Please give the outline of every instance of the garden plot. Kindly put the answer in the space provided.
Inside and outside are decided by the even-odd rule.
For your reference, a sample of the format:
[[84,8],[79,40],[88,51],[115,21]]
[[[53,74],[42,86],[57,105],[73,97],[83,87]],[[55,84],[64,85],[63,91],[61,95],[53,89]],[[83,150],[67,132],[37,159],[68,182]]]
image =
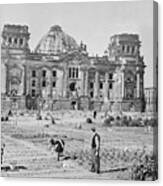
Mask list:
[[[129,167],[134,158],[142,156],[143,149],[148,152],[153,151],[153,132],[147,133],[144,128],[134,127],[113,127],[110,129],[101,126],[100,113],[96,121],[95,119],[91,125],[85,122],[87,117],[92,117],[92,112],[70,111],[66,112],[62,111],[53,113],[54,118],[56,118],[56,124],[52,125],[50,120],[36,120],[35,114],[31,116],[19,116],[16,118],[11,118],[9,122],[2,122],[2,142],[6,145],[5,149],[4,162],[3,166],[7,165],[18,167],[17,169],[8,171],[2,170],[2,175],[5,176],[50,177],[88,178],[98,178],[115,179],[122,174],[127,174],[124,179],[128,179],[128,173],[125,173],[127,168]],[[89,172],[91,159],[90,152],[90,146],[91,134],[90,129],[92,126],[96,126],[97,130],[101,136],[101,174],[97,175]],[[48,140],[52,137],[59,137],[65,140],[66,145],[65,147],[64,156],[61,161],[57,163],[56,154],[51,152],[48,148]],[[77,123],[81,123],[81,128],[76,128]],[[65,160],[64,157],[69,157]]]

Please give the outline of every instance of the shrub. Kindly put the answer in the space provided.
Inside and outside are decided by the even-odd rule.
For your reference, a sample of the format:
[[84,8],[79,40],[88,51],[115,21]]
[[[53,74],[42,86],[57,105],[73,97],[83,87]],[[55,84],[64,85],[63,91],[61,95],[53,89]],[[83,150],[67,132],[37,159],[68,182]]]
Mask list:
[[112,126],[110,118],[111,117],[107,118],[104,120],[103,126],[107,127],[111,127]]
[[110,121],[114,121],[114,117],[113,116],[109,116]]
[[149,124],[152,128],[153,127],[157,126],[158,122],[157,119],[153,119],[155,118],[151,119],[150,118]]
[[131,168],[131,179],[134,180],[142,180],[140,181],[149,180],[156,180],[157,178],[158,173],[157,168],[156,157],[155,157],[152,155],[146,155],[141,158],[140,158],[136,164],[134,163]]
[[7,116],[6,115],[5,121],[9,121],[9,117]]
[[158,120],[153,118],[151,119],[145,119],[144,122],[144,126],[149,126],[153,127],[157,126],[158,122]]
[[117,119],[119,120],[116,119],[113,124],[115,126],[121,126],[121,120]]
[[9,109],[8,116],[11,116],[12,118],[13,114],[11,110],[10,110]]
[[116,120],[120,121],[118,120],[121,120],[121,118],[122,117],[118,116],[117,115]]
[[38,120],[42,120],[42,116],[39,114],[38,113],[36,119]]
[[21,116],[24,116],[24,113],[22,112],[21,111],[19,115]]
[[4,117],[2,115],[1,120],[2,121],[4,121]]
[[51,117],[51,121],[53,125],[56,124],[54,117]]
[[44,119],[46,120],[50,120],[49,119],[46,115]]
[[93,123],[91,118],[88,118],[87,117],[86,122],[90,124]]
[[121,126],[129,126],[129,119],[128,121],[127,116],[123,116],[121,120]]
[[81,123],[77,123],[75,127],[75,128],[80,129],[82,129],[82,127]]
[[130,126],[137,127],[141,127],[142,125],[142,121],[141,121],[138,119],[133,119],[135,120],[131,120],[129,123]]

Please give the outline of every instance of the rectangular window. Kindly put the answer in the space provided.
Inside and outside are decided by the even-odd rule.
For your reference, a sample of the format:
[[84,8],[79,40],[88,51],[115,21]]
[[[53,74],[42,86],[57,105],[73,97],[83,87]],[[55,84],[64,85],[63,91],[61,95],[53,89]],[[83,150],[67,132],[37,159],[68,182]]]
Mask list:
[[104,83],[100,82],[100,89],[103,89],[103,84]]
[[76,78],[78,78],[78,68],[76,68]]
[[69,78],[71,78],[71,68],[69,68]]
[[109,89],[112,89],[113,87],[112,83],[109,84]]
[[90,93],[90,97],[93,98],[94,96],[94,94],[92,90]]
[[17,44],[17,38],[15,38],[14,41],[15,44]]
[[127,53],[131,52],[130,51],[130,46],[127,46]]
[[123,53],[125,50],[125,46],[123,44],[122,49]]
[[21,37],[20,39],[20,45],[24,44],[23,43],[23,39]]
[[32,80],[32,86],[35,87],[36,85],[36,81],[34,80]]
[[33,98],[36,94],[36,90],[34,89],[32,89],[32,96]]
[[54,81],[52,85],[54,87],[56,87],[56,82]]
[[42,77],[46,77],[46,70],[43,70],[42,73]]
[[78,78],[79,76],[79,69],[74,67],[72,68],[73,67],[69,68],[69,78]]
[[9,37],[8,41],[11,45],[12,41],[12,39],[13,38]]
[[42,87],[46,87],[46,81],[42,81]]
[[133,45],[132,49],[132,53],[133,55],[135,51],[135,47]]
[[93,89],[94,87],[94,83],[92,82],[90,82],[90,89]]
[[75,68],[73,68],[72,77],[75,78]]
[[53,77],[56,77],[56,70],[54,70],[53,73]]
[[36,71],[34,70],[32,70],[32,77],[36,77]]
[[111,72],[109,75],[109,79],[112,80],[113,78],[113,74]]

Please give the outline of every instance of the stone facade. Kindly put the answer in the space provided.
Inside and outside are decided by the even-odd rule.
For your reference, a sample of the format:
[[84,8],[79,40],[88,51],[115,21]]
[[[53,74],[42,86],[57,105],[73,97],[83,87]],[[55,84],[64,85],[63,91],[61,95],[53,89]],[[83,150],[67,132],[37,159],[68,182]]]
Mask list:
[[145,88],[145,100],[146,108],[146,112],[154,112],[154,113],[158,112],[158,101],[157,88],[153,87],[149,87],[151,88]]
[[81,42],[79,46],[74,39],[63,31],[61,27],[56,25],[56,26],[51,27],[47,34],[41,39],[34,52],[31,52],[28,43],[30,35],[27,26],[13,25],[5,25],[2,32],[1,58],[2,64],[2,85],[1,92],[3,99],[2,104],[8,101],[11,102],[17,102],[18,108],[22,107],[23,103],[25,108],[32,109],[38,109],[39,105],[46,109],[85,109],[110,110],[115,111],[119,110],[128,111],[143,111],[144,107],[144,71],[145,65],[139,51],[141,44],[139,40],[139,36],[134,34],[125,34],[115,35],[111,37],[109,45],[102,57],[95,56],[89,56],[86,45]]

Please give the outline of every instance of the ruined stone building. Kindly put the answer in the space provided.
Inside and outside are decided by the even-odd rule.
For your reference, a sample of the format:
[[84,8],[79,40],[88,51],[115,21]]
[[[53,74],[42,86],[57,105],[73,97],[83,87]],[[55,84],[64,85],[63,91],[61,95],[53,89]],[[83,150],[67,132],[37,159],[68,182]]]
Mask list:
[[143,58],[140,54],[141,43],[137,34],[125,34],[115,35],[110,38],[110,42],[102,57],[96,56],[90,56],[87,51],[87,46],[82,42],[79,44],[70,36],[64,32],[60,26],[52,26],[47,33],[43,36],[33,52],[31,51],[28,43],[30,38],[30,34],[27,26],[15,25],[5,25],[2,32],[1,55],[1,61],[2,85],[1,89],[2,101],[2,109],[12,108],[16,104],[18,109],[38,109],[38,107],[45,109],[86,109],[108,110],[113,111],[117,110],[128,111],[144,111],[144,69],[145,67]]

